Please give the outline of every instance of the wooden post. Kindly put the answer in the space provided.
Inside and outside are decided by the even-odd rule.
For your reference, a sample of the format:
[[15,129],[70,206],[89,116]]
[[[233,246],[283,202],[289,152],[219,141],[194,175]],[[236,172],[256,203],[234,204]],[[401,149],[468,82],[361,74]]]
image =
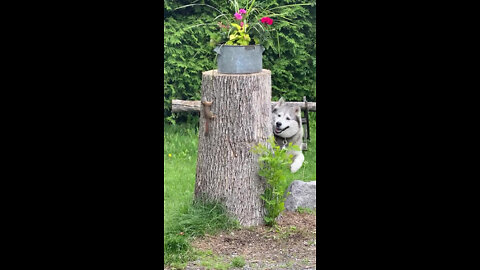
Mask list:
[[264,224],[264,204],[259,195],[264,193],[265,183],[258,175],[258,168],[257,157],[249,151],[252,147],[260,142],[265,143],[269,136],[273,135],[271,123],[271,71],[263,69],[262,72],[250,74],[222,74],[214,70],[203,72],[202,77],[202,107],[200,111],[198,152],[195,191],[195,198],[207,198],[223,202],[229,213],[233,214],[239,221],[241,225],[248,226]]
[[[181,112],[199,112],[201,107],[201,102],[197,100],[192,101],[190,100],[177,100],[173,99],[172,102],[172,112],[176,113]],[[300,107],[302,111],[304,111],[308,109],[308,111],[316,112],[316,102],[288,102],[287,100],[286,104],[293,107]],[[272,101],[271,104],[272,110],[278,102],[276,101]]]

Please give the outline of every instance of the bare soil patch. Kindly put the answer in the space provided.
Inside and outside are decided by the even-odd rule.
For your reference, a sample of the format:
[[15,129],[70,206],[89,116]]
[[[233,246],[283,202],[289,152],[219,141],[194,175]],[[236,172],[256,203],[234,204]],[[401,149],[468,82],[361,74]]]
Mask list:
[[[245,265],[241,268],[229,268],[233,269],[316,269],[316,215],[305,213],[289,212],[285,211],[279,219],[278,226],[272,228],[264,226],[251,227],[211,236],[205,236],[195,240],[192,244],[196,249],[204,251],[211,251],[216,258],[226,263],[230,263],[234,257],[241,256],[245,259]],[[201,259],[189,263],[185,269],[213,269],[205,265]]]

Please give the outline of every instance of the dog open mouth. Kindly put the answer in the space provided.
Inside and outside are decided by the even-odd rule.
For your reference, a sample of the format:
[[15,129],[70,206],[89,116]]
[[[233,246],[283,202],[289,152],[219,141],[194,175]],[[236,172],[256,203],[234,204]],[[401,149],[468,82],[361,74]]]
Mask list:
[[279,134],[283,132],[284,131],[289,128],[289,126],[283,129],[284,130],[276,128],[275,128],[274,132],[275,134]]

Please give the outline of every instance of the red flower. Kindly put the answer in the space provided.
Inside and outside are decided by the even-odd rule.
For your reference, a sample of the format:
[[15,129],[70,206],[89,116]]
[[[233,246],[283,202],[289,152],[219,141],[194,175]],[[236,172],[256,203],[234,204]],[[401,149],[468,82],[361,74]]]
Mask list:
[[268,23],[266,24],[272,25],[273,21],[274,20],[268,17],[263,17],[260,21],[263,23]]

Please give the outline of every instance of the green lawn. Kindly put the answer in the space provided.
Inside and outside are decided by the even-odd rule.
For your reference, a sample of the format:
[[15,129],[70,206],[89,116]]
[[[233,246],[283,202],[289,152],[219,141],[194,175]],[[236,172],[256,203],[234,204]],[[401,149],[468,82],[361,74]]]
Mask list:
[[195,180],[198,138],[197,130],[191,125],[183,124],[171,125],[165,124],[164,135],[164,221],[165,231],[169,227],[173,216],[181,211],[185,211],[186,207],[192,202]]

